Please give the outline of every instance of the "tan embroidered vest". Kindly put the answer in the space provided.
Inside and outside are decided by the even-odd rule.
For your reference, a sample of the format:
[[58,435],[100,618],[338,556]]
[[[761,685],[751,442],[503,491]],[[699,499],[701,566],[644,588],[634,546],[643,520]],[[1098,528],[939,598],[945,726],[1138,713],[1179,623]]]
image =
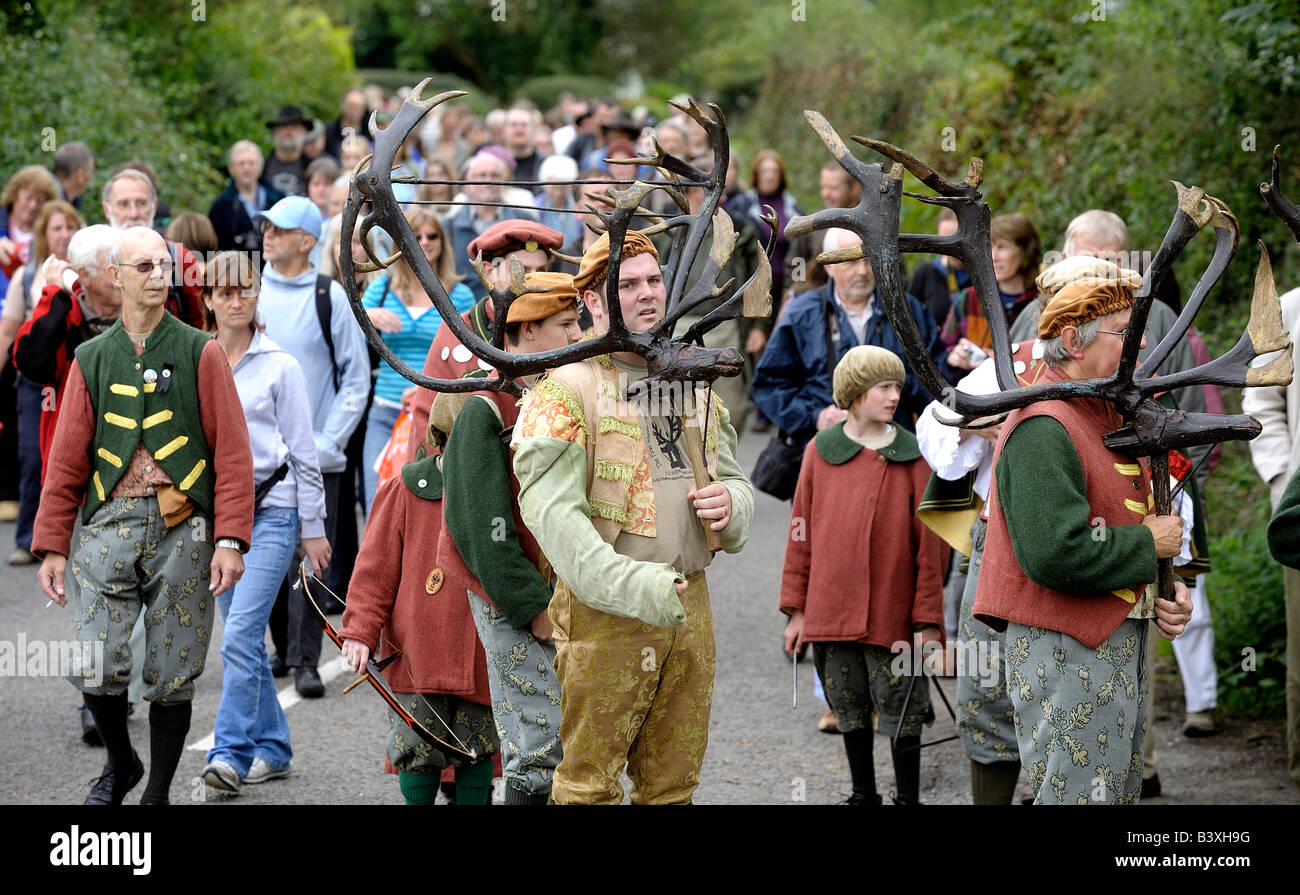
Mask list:
[[[548,378],[564,385],[578,400],[581,406],[568,408],[573,418],[580,419],[586,441],[587,461],[587,489],[593,525],[604,541],[612,545],[621,531],[655,538],[653,495],[649,483],[647,450],[636,403],[628,401],[625,396],[629,380],[606,355],[559,367],[549,373]],[[710,477],[716,479],[718,442],[722,405],[720,397],[714,392],[710,399],[707,384],[695,388],[694,423],[703,431],[705,427],[706,401],[710,412],[705,440],[705,460]],[[637,485],[638,479],[645,482],[644,488]]]

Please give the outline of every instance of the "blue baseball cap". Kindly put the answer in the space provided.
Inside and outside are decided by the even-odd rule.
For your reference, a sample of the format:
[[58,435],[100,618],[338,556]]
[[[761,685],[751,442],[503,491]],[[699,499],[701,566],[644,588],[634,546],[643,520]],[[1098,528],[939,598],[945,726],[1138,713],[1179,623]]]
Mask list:
[[265,212],[259,212],[255,217],[255,222],[266,220],[282,230],[300,229],[317,239],[321,239],[322,219],[319,209],[309,198],[300,196],[290,196],[281,200]]

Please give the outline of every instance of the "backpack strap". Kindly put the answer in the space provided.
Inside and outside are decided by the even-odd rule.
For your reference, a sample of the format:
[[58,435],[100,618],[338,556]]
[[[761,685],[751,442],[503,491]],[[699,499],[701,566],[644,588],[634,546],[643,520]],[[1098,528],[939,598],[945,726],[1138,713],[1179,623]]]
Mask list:
[[315,300],[316,311],[325,344],[327,348],[333,375],[334,387],[336,394],[340,387],[340,373],[336,362],[335,349],[332,334],[332,304],[330,292],[332,280],[323,274],[318,274],[316,283]]

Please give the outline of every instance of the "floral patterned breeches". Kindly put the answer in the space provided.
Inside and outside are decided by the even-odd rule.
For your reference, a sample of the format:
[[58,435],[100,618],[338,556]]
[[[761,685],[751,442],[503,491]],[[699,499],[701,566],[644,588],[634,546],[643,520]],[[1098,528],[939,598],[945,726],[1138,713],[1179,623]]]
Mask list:
[[1016,711],[1015,722],[1021,763],[1029,773],[1036,804],[1134,804],[1139,800],[1148,717],[1148,671],[1146,656],[1149,621],[1128,619],[1095,650],[1062,633],[1011,622],[1006,631],[1006,679]]
[[[197,512],[172,528],[167,528],[154,497],[111,498],[74,532],[65,582],[78,641],[103,645],[82,655],[67,674],[75,686],[89,694],[116,695],[126,691],[135,662],[143,662],[144,699],[166,704],[192,701],[194,682],[204,669],[214,619],[215,601],[208,588],[212,550],[211,519]],[[133,656],[128,640],[140,612],[145,612],[145,655]]]

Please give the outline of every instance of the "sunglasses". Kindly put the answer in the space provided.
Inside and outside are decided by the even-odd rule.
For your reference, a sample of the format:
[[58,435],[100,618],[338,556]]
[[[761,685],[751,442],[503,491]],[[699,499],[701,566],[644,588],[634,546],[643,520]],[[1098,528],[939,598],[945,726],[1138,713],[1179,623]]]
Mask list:
[[156,266],[159,268],[164,276],[168,276],[171,272],[174,266],[171,260],[158,261],[160,262],[148,261],[144,261],[136,263],[124,264],[123,267],[131,268],[143,275],[150,275]]

